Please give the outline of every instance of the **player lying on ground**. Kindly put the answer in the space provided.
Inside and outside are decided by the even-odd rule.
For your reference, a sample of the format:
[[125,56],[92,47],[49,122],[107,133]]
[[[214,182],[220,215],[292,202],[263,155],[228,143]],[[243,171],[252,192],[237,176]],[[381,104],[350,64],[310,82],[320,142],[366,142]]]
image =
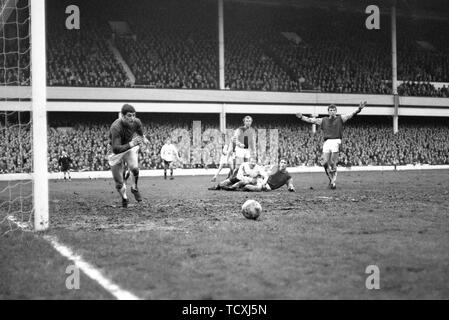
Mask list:
[[115,183],[115,186],[122,199],[122,206],[127,208],[129,201],[126,191],[126,186],[123,173],[125,162],[131,173],[132,186],[131,190],[137,202],[141,202],[142,198],[138,189],[139,168],[138,157],[138,152],[141,145],[150,142],[143,135],[143,130],[141,121],[136,116],[136,112],[133,106],[126,104],[121,108],[121,117],[113,122],[110,129],[110,151],[108,155],[108,159]]
[[361,112],[366,105],[366,101],[360,103],[358,109],[352,113],[347,115],[336,115],[337,109],[333,104],[328,107],[328,116],[321,118],[311,118],[304,116],[300,113],[296,114],[296,116],[303,121],[321,126],[323,133],[324,142],[322,150],[323,153],[322,158],[322,163],[329,180],[329,188],[336,189],[337,167],[343,129],[343,124],[357,114]]
[[254,185],[252,184],[248,184],[243,187],[243,190],[248,191],[269,191],[277,189],[283,186],[283,185],[287,185],[288,191],[295,192],[295,190],[292,179],[291,175],[287,172],[287,160],[281,159],[278,166],[273,167],[269,176],[265,184],[258,184]]
[[168,138],[165,143],[161,149],[161,157],[163,161],[164,167],[164,179],[167,179],[167,169],[170,169],[170,180],[174,180],[173,173],[174,165],[172,161],[177,160],[182,163],[182,160],[179,156],[178,151],[174,144],[172,144],[171,138]]
[[227,165],[228,165],[230,169],[229,173],[227,178],[230,178],[232,176],[234,169],[235,154],[232,150],[232,140],[228,145],[224,144],[222,148],[222,154],[220,158],[219,167],[217,172],[211,180],[213,182],[215,182],[219,174],[226,164]]
[[259,166],[255,157],[250,157],[249,162],[244,162],[239,168],[237,175],[237,179],[240,180],[226,189],[230,190],[234,190],[241,189],[248,185],[257,186],[261,186],[265,185],[268,179],[268,175],[265,171],[263,167]]
[[[234,173],[231,177],[224,180],[214,187],[208,189],[210,190],[235,190],[240,189],[247,185],[259,185],[261,186],[267,182],[268,176],[263,168],[257,164],[257,161],[255,157],[250,157],[249,162],[245,162],[241,164],[238,170],[234,170]],[[262,177],[262,179],[259,178]]]

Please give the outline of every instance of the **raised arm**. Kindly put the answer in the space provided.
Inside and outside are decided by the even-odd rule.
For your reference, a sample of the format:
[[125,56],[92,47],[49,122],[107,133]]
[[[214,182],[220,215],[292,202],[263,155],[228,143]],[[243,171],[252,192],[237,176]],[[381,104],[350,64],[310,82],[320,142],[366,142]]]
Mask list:
[[289,178],[289,179],[286,184],[288,188],[288,191],[293,192],[295,192],[295,188],[294,187],[292,178]]
[[303,121],[314,124],[319,125],[323,124],[322,123],[322,119],[320,118],[310,118],[303,115],[301,114],[303,113],[298,113],[297,112],[296,117],[302,120]]
[[342,119],[343,123],[344,123],[350,119],[357,114],[361,112],[364,107],[365,107],[367,102],[365,101],[361,102],[360,103],[358,109],[355,110],[355,111],[350,114],[346,115],[342,115]]

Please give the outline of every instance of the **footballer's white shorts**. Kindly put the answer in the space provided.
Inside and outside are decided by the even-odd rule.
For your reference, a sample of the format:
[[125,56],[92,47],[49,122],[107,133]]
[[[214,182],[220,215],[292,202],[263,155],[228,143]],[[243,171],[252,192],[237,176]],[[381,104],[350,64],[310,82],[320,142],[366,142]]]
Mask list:
[[339,150],[341,143],[341,139],[328,139],[324,142],[323,147],[323,153],[332,153],[339,152]]
[[235,156],[238,158],[244,158],[248,159],[252,156],[251,155],[250,149],[241,148],[237,146],[235,148]]
[[108,155],[108,160],[109,164],[111,167],[122,163],[123,162],[133,162],[137,164],[138,162],[138,156],[139,146],[137,145],[126,151],[119,154],[115,154],[113,153]]

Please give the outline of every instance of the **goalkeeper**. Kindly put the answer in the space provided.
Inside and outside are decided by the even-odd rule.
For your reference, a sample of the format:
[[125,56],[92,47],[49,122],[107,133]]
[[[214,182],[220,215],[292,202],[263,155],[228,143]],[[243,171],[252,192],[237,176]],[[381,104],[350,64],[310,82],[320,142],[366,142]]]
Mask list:
[[108,155],[108,159],[115,183],[115,186],[122,199],[122,206],[127,208],[129,201],[126,191],[126,186],[123,173],[125,162],[128,168],[131,172],[131,192],[134,196],[137,202],[143,201],[138,188],[139,169],[138,154],[140,145],[150,142],[143,134],[143,129],[141,121],[136,116],[136,112],[133,106],[126,104],[121,108],[121,117],[113,122],[110,128],[110,137],[111,141],[110,146],[111,149]]

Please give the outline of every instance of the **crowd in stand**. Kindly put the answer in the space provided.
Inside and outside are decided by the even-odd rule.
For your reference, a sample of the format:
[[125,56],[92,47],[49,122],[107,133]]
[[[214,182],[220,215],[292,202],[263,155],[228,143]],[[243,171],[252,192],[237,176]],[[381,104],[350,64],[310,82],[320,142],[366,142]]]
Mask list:
[[[232,90],[277,91],[295,92],[309,90],[338,93],[392,94],[391,48],[387,16],[381,16],[381,30],[367,30],[363,27],[365,16],[357,13],[311,8],[274,7],[239,3],[226,3],[224,14],[225,88]],[[184,3],[180,1],[156,2],[151,5],[143,1],[137,1],[122,8],[119,18],[129,23],[133,37],[114,36],[114,43],[135,77],[135,85],[156,88],[203,89],[219,89],[218,39],[217,34],[216,5],[210,2]],[[105,19],[93,10],[88,10],[89,17],[83,20],[80,30],[67,30],[62,22],[51,15],[56,15],[56,11],[49,13],[47,56],[48,62],[48,84],[54,86],[124,87],[132,86],[130,78],[111,50],[109,42],[112,38],[112,32]],[[447,28],[440,21],[408,20],[399,15],[398,20],[398,79],[404,81],[398,88],[399,95],[413,96],[449,97],[448,86],[435,87],[432,82],[449,82],[449,48],[446,44]],[[0,38],[0,46],[5,49],[0,54],[0,83],[6,85],[29,85],[29,51],[25,44],[11,44]],[[295,38],[288,39],[282,34],[288,30]],[[20,34],[17,38],[26,41],[28,36]],[[440,32],[434,32],[436,26]]]
[[[428,164],[449,164],[449,126],[441,121],[435,123],[423,121],[415,123],[401,120],[399,133],[393,134],[391,122],[360,120],[346,124],[340,156],[340,166]],[[109,139],[109,123],[97,122],[79,123],[70,127],[50,127],[48,131],[48,155],[49,171],[54,172],[58,171],[58,159],[64,149],[73,160],[71,170],[76,171],[98,171],[109,170],[107,159]],[[210,139],[202,142],[201,150],[193,150],[192,123],[175,121],[144,121],[144,131],[149,134],[150,145],[141,151],[140,164],[141,169],[162,169],[160,151],[167,137],[173,136],[180,152],[185,152],[180,144],[180,136],[171,134],[176,130],[187,130],[190,149],[184,168],[216,167],[217,163],[210,160],[213,156],[205,156],[204,152],[219,153],[220,146],[209,148]],[[268,120],[258,121],[254,128],[277,129],[279,133],[278,156],[287,158],[290,166],[314,166],[320,164],[322,136],[319,130],[314,134],[309,125],[301,122],[283,121],[275,122]],[[0,126],[0,139],[4,142],[0,151],[0,173],[29,172],[31,168],[30,127],[26,125]],[[218,128],[218,123],[202,121],[202,133],[208,128]],[[227,126],[231,127],[235,124],[231,121]],[[236,121],[235,128],[240,124]],[[269,138],[267,148],[269,150]],[[208,159],[206,164],[204,159]]]
[[[115,42],[123,57],[130,67],[136,78],[136,84],[154,88],[214,89],[218,89],[218,44],[214,19],[200,3],[195,4],[180,2],[176,4],[176,8],[170,6],[170,1],[156,9],[148,10],[148,4],[136,2],[130,10],[129,24],[134,33],[135,38],[117,37]],[[211,5],[207,2],[206,7]]]
[[108,47],[106,37],[110,35],[105,29],[94,23],[91,25],[84,25],[80,30],[68,31],[63,28],[51,28],[47,49],[47,77],[49,86],[78,86],[101,87],[121,87],[130,86],[130,83],[123,68],[115,58]]

